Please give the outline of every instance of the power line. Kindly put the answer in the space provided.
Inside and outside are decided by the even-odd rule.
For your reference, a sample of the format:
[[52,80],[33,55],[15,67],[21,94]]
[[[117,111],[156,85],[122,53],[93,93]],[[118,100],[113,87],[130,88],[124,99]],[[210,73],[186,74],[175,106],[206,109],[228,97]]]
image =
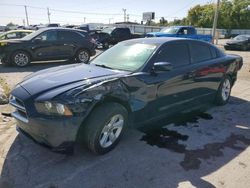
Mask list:
[[71,11],[59,9],[52,9],[52,8],[49,10],[54,11],[68,13],[84,14],[95,15],[104,15],[111,16],[118,15],[122,15],[124,14],[118,13],[103,13],[91,12],[87,12],[75,11]]
[[191,2],[187,4],[183,7],[172,13],[170,14],[172,15],[166,16],[163,17],[169,17],[176,14],[177,13],[181,11],[186,8],[192,4],[196,1],[198,0],[192,0]]
[[[105,15],[109,16],[120,15],[124,15],[121,13],[104,13],[92,12],[76,11],[68,10],[58,9],[50,8],[50,11],[53,11],[67,13],[83,14],[96,15]],[[24,5],[12,4],[4,3],[0,3],[0,6],[16,6],[21,7],[26,6],[27,8],[40,9],[47,10],[47,8],[43,7],[32,6],[28,5]]]

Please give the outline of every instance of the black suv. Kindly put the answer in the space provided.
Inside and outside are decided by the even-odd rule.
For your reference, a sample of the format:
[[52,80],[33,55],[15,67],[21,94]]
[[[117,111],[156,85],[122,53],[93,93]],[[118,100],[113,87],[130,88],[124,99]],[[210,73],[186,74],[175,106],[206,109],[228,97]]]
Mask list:
[[91,35],[96,41],[98,45],[98,46],[102,46],[105,49],[109,48],[110,43],[112,45],[119,43],[117,42],[120,42],[126,40],[135,38],[139,38],[143,36],[142,35],[134,34],[132,34],[129,28],[124,28],[112,27],[114,28],[107,27],[109,28],[104,28],[103,30],[98,32],[98,31]]
[[95,51],[96,45],[94,40],[88,34],[88,33],[80,30],[63,28],[45,28],[37,31],[19,40],[8,40],[0,42],[0,57],[3,64],[8,65],[14,65],[22,67],[28,65],[32,61],[39,61],[70,59],[73,62],[77,62],[88,63],[90,56],[95,55]]

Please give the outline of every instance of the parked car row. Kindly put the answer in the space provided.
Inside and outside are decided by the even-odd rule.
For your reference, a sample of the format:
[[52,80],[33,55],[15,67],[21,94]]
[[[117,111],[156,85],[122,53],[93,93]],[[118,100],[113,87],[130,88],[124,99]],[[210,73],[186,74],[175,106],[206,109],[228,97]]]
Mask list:
[[[90,56],[95,55],[95,47],[101,47],[107,50],[110,45],[114,45],[122,41],[131,39],[144,37],[144,35],[132,34],[129,28],[123,27],[109,27],[99,30],[89,31],[91,30],[83,31],[86,28],[76,29],[57,27],[50,27],[49,24],[46,28],[42,28],[35,32],[32,30],[15,30],[4,33],[0,35],[0,56],[1,60],[4,65],[14,65],[22,67],[27,65],[32,61],[40,61],[55,60],[68,59],[73,62],[77,62],[88,63]],[[197,35],[195,28],[188,26],[173,26],[175,27],[166,28],[159,32],[148,33],[145,37],[169,37],[190,38],[210,42],[212,36],[206,35]],[[231,49],[242,50],[250,50],[250,35],[240,35],[225,44],[224,48],[227,50]],[[51,26],[60,26],[55,24],[51,24]]]

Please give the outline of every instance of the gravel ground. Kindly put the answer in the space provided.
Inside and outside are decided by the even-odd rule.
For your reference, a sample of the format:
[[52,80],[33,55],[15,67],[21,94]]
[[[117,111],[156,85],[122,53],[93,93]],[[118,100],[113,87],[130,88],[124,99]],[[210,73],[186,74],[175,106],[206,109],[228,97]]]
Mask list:
[[[240,54],[244,59],[244,65],[239,73],[238,80],[232,91],[232,97],[227,105],[219,107],[213,107],[201,114],[190,114],[188,118],[179,123],[171,124],[162,129],[158,129],[154,132],[144,132],[136,130],[128,130],[124,136],[121,142],[115,150],[103,156],[94,156],[79,145],[76,149],[76,153],[72,156],[55,153],[35,143],[24,136],[17,133],[15,129],[15,121],[6,114],[0,115],[0,188],[39,188],[98,187],[102,188],[115,187],[169,187],[190,188],[194,187],[209,188],[219,187],[224,188],[243,188],[250,187],[250,120],[249,116],[250,106],[250,52],[227,51],[227,53]],[[12,87],[23,79],[23,77],[33,72],[46,68],[66,64],[66,62],[58,62],[56,63],[38,63],[26,68],[4,67],[0,64],[0,76]],[[8,105],[0,105],[0,112],[7,112],[12,111]],[[220,47],[226,40],[219,40]]]

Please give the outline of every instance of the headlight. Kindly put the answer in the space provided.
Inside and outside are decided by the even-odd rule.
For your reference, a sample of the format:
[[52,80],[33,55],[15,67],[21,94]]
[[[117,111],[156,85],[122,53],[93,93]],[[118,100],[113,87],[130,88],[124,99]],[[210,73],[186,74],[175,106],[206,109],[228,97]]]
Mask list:
[[56,115],[67,116],[71,116],[72,114],[72,113],[66,105],[58,103],[55,103],[47,101],[45,102],[39,102],[35,103],[36,110],[40,113],[48,115]]

